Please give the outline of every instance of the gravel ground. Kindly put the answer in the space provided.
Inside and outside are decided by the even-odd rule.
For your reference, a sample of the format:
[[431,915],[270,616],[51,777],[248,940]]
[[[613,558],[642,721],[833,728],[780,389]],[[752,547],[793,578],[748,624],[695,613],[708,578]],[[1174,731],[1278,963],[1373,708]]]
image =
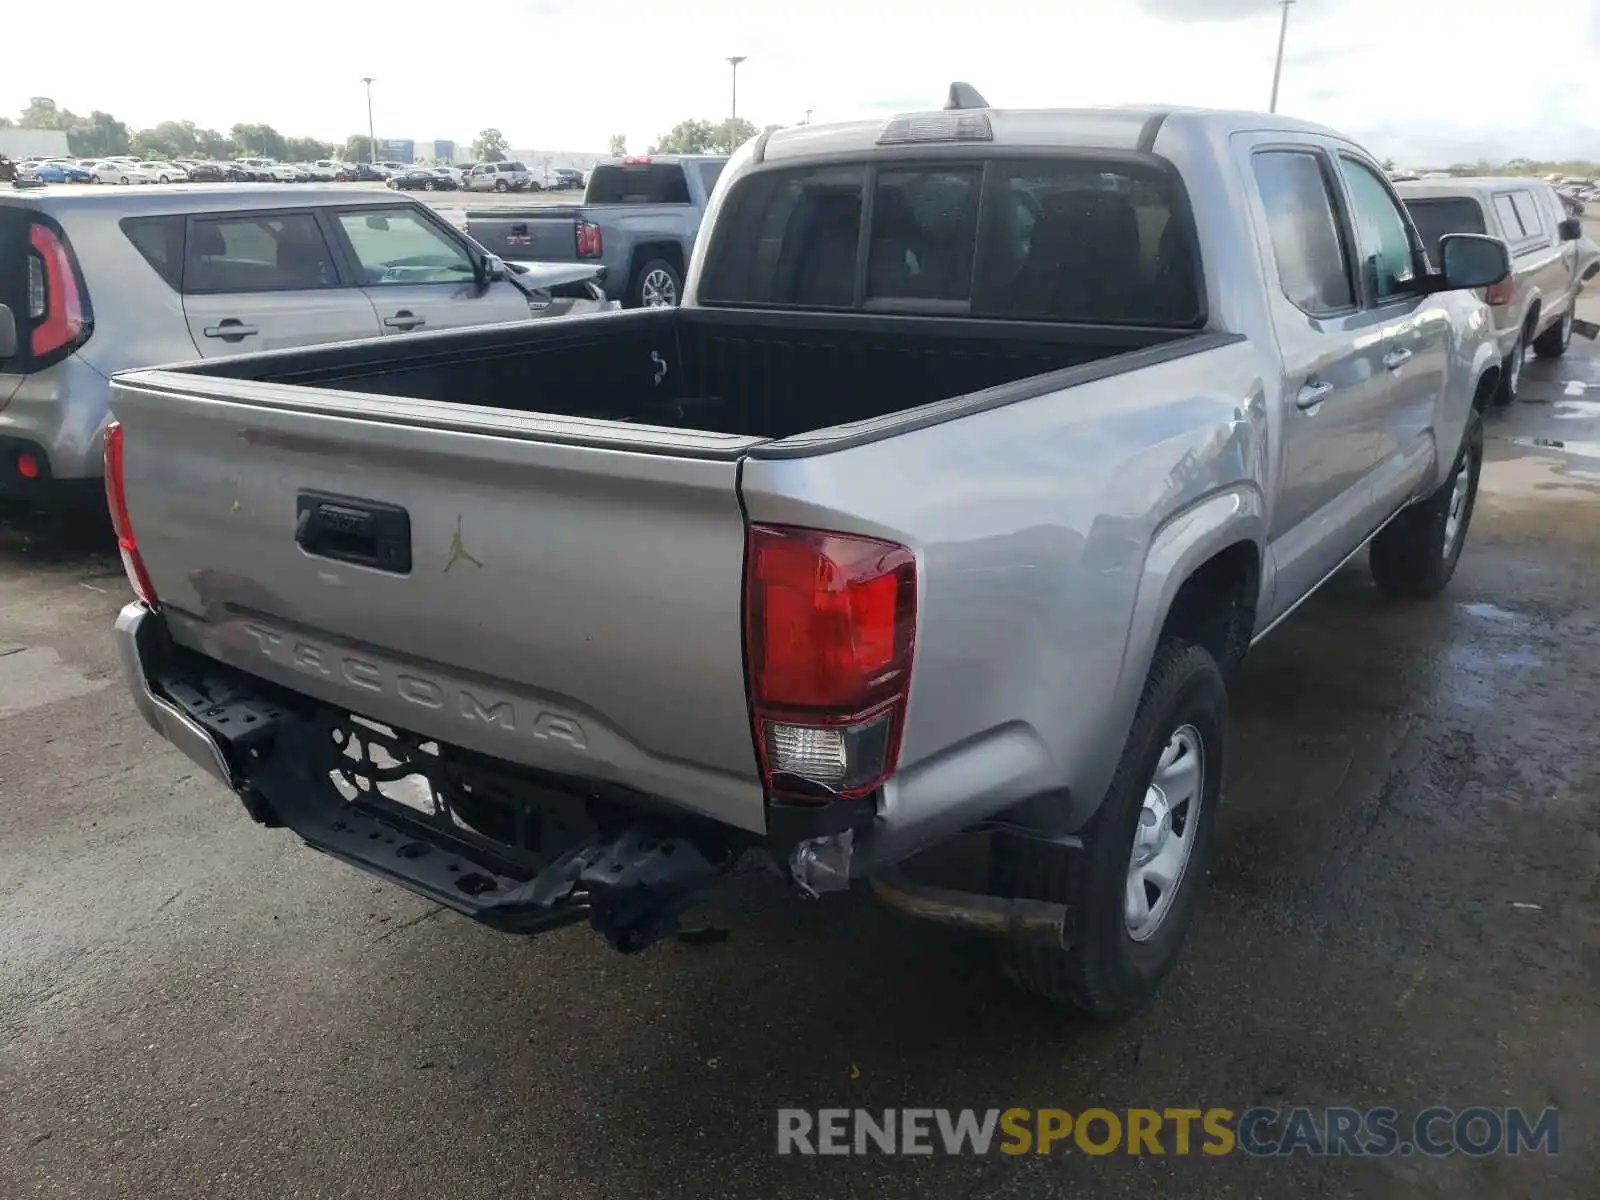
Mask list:
[[[108,629],[128,591],[102,530],[61,518],[0,512],[0,1196],[85,1197],[810,1197],[1283,1196],[1592,1197],[1600,1194],[1596,1157],[1600,871],[1600,360],[1581,342],[1567,362],[1532,366],[1522,405],[1492,416],[1484,488],[1461,570],[1443,602],[1412,607],[1381,602],[1361,566],[1349,568],[1254,654],[1236,689],[1236,758],[1206,910],[1181,966],[1151,1009],[1112,1025],[1064,1017],[1015,996],[985,970],[983,948],[904,921],[856,895],[801,905],[750,879],[715,906],[733,934],[724,946],[665,945],[634,959],[613,955],[581,928],[524,941],[490,933],[249,823],[238,804],[145,729],[120,690]],[[1559,1107],[1562,1145],[1556,1158],[1187,1158],[779,1159],[773,1152],[777,1106],[1249,1107],[1254,1104]]]

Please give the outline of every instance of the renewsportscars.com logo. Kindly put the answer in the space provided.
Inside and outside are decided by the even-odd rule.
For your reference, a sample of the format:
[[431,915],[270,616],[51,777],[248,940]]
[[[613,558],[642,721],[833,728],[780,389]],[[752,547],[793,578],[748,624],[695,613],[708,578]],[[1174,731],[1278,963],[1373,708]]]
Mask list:
[[1227,1108],[1089,1109],[1076,1112],[1064,1109],[781,1109],[777,1111],[777,1152],[781,1155],[987,1155],[1044,1155],[1074,1151],[1089,1155],[1226,1155],[1240,1152],[1257,1157],[1305,1155],[1351,1157],[1556,1154],[1559,1147],[1558,1110],[1549,1107],[1534,1115],[1520,1108],[1471,1107],[1458,1110],[1437,1106],[1423,1109],[1407,1121],[1395,1108],[1251,1108],[1239,1113]]

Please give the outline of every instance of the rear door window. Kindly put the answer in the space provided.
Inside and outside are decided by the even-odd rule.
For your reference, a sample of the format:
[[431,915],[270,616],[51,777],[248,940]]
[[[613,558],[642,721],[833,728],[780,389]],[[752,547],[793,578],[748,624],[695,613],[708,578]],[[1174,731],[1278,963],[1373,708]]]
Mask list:
[[726,164],[724,161],[701,162],[698,167],[703,188],[708,197],[712,194]]
[[1524,191],[1511,193],[1511,200],[1525,234],[1530,238],[1542,235],[1544,230],[1537,206],[1531,193]]
[[307,211],[194,217],[188,223],[183,284],[186,293],[300,290],[338,286],[340,282],[331,251],[313,212]]
[[1493,198],[1496,210],[1505,240],[1513,243],[1521,240],[1526,235],[1509,193],[1500,193]]

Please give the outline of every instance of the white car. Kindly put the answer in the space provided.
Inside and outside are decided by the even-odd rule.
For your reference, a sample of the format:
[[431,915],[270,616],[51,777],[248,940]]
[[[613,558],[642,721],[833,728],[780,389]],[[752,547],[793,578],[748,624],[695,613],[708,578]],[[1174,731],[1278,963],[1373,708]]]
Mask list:
[[316,160],[308,165],[313,180],[320,181],[333,181],[340,170],[347,165],[337,160]]
[[458,186],[462,184],[464,173],[462,168],[451,166],[436,166],[427,168],[437,174],[451,178]]
[[383,161],[372,164],[375,169],[380,172],[387,178],[397,173],[411,169],[411,165],[395,161]]
[[155,183],[156,177],[140,167],[115,159],[88,160],[80,164],[92,174],[91,182],[126,185]]
[[151,174],[156,181],[163,184],[186,181],[189,175],[183,166],[170,162],[158,160],[153,160],[139,163],[137,168]]

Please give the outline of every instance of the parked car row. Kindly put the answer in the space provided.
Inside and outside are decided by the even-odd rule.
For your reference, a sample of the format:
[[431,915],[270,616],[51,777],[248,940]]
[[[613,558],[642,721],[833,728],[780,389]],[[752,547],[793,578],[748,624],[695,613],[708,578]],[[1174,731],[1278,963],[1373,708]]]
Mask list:
[[41,189],[0,191],[0,487],[43,489],[61,481],[92,480],[100,474],[100,433],[107,418],[107,379],[118,371],[175,360],[237,355],[248,351],[550,317],[615,308],[602,290],[604,267],[594,263],[544,263],[496,258],[420,201],[395,195],[320,187],[277,189],[257,185],[231,189]]

